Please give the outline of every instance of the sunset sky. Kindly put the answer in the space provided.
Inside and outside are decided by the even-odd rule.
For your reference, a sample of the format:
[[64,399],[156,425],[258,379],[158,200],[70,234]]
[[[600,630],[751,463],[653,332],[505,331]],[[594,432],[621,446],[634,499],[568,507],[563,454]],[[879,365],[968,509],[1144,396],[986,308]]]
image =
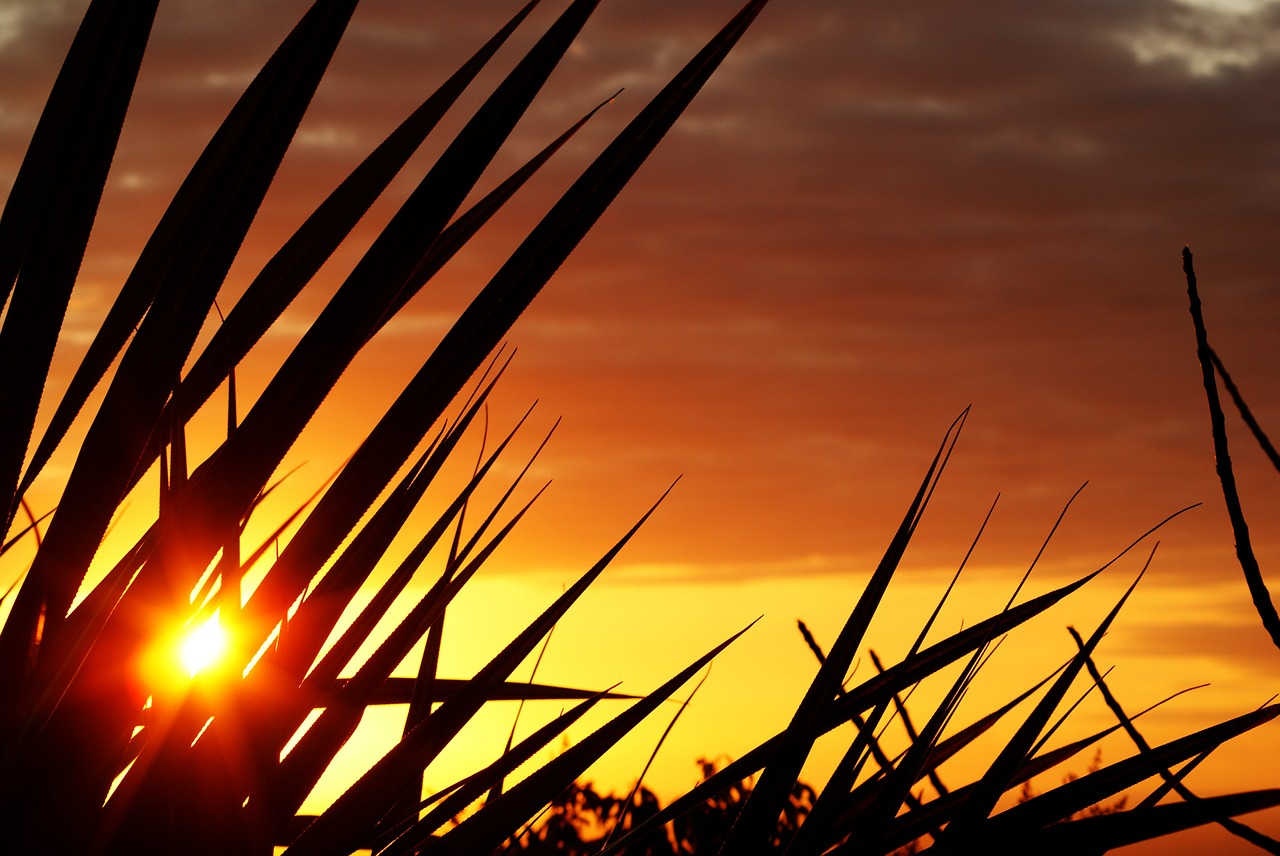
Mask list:
[[[650,783],[666,796],[694,782],[696,757],[737,756],[784,725],[816,665],[793,624],[800,617],[829,645],[901,517],[949,423],[972,405],[959,445],[871,639],[882,656],[903,654],[998,493],[1001,499],[943,624],[952,631],[1002,607],[1068,498],[1088,481],[1029,583],[1033,594],[1096,569],[1171,512],[1204,502],[1166,527],[1148,575],[1098,654],[1117,696],[1135,711],[1192,684],[1212,683],[1148,716],[1143,729],[1160,741],[1259,706],[1280,688],[1280,656],[1260,630],[1235,559],[1216,478],[1179,251],[1193,247],[1211,339],[1265,428],[1280,431],[1280,3],[1266,0],[991,0],[873,4],[836,0],[773,0],[681,121],[512,332],[517,355],[490,411],[492,430],[504,431],[537,399],[522,455],[564,417],[535,474],[555,483],[449,624],[446,653],[458,673],[476,667],[604,552],[678,475],[677,489],[551,642],[538,679],[643,692],[761,614],[764,620],[722,657],[655,764]],[[497,163],[495,182],[600,101],[624,90],[371,345],[294,452],[296,497],[311,492],[354,448],[468,299],[583,167],[736,9],[736,0],[605,0]],[[173,0],[162,3],[51,384],[66,380],[159,215],[221,118],[308,3],[297,0]],[[513,0],[458,3],[364,0],[230,277],[224,311],[273,250],[353,166],[520,5]],[[0,185],[7,189],[84,4],[70,0],[0,0]],[[1051,670],[1073,647],[1065,625],[1090,631],[1141,567],[1151,540],[998,654],[980,699],[1003,700]],[[241,395],[249,400],[448,138],[439,133],[243,369]],[[1233,418],[1233,455],[1264,570],[1280,586],[1277,474]],[[1275,785],[1280,737],[1274,726],[1222,750],[1190,783],[1204,794]],[[658,721],[599,768],[602,788],[627,788],[666,722]],[[503,73],[563,4],[548,0],[495,64]],[[1077,712],[1075,735],[1111,724],[1093,698]],[[455,130],[498,77],[487,75],[453,115]],[[493,719],[498,750],[515,711],[499,707]],[[57,468],[32,496],[49,508]],[[1234,852],[1235,838],[1208,833],[1219,853]],[[1104,745],[1104,762],[1131,751],[1119,740]],[[1280,835],[1280,817],[1261,816],[1257,825]]]

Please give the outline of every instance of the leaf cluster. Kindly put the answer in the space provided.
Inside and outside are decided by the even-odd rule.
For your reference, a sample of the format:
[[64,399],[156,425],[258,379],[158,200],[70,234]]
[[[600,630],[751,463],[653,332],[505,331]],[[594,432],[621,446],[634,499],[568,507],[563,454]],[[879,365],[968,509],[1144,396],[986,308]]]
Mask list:
[[[699,812],[709,799],[754,780],[722,841],[706,853],[887,854],[902,852],[953,854],[1095,853],[1212,822],[1268,852],[1280,852],[1280,843],[1233,819],[1235,815],[1280,805],[1280,788],[1201,799],[1187,789],[1182,779],[1223,742],[1267,723],[1280,715],[1280,705],[1271,704],[1158,746],[1150,746],[1116,699],[1092,657],[1143,574],[1139,576],[1087,638],[1071,629],[1078,652],[1036,684],[964,726],[955,727],[962,700],[999,641],[1091,581],[1171,519],[1158,524],[1101,568],[1054,590],[1017,604],[1017,597],[1035,565],[1034,560],[1003,611],[928,645],[929,633],[968,559],[967,554],[931,616],[924,620],[913,645],[901,660],[886,667],[872,654],[878,673],[852,686],[846,681],[867,631],[950,456],[966,412],[947,434],[881,561],[829,651],[824,651],[802,623],[800,628],[821,666],[785,729],[716,772],[600,852],[627,853],[628,845],[687,812]],[[779,831],[791,828],[802,768],[818,740],[838,728],[853,732],[842,758],[785,843]],[[1024,788],[1035,777],[1097,747],[1102,739],[1123,729],[1134,740],[1135,754],[1104,766],[1096,765],[1041,795]],[[1102,695],[1117,721],[1113,726],[1052,748],[1052,737],[1083,698],[1068,699],[1077,681]],[[942,765],[1001,724],[1013,733],[972,780],[955,787],[942,783]],[[946,690],[919,726],[905,703],[923,681],[938,680]],[[883,733],[896,718],[907,733],[905,750],[886,749]],[[1131,808],[1126,792],[1156,777],[1161,781]],[[1164,802],[1173,791],[1183,799]]]
[[[475,675],[450,681],[437,673],[446,611],[534,501],[517,499],[532,459],[484,507],[475,507],[522,423],[483,452],[471,476],[458,485],[441,477],[464,437],[486,421],[486,403],[510,356],[500,348],[512,325],[642,164],[764,6],[749,2],[581,172],[470,302],[329,483],[256,542],[248,542],[249,522],[279,483],[287,454],[359,352],[596,112],[590,110],[515,171],[491,180],[496,157],[596,9],[598,0],[569,0],[464,120],[252,403],[237,401],[236,369],[348,237],[517,29],[529,27],[536,0],[524,4],[344,179],[265,263],[206,343],[200,333],[221,312],[227,276],[357,5],[356,0],[315,0],[253,79],[205,147],[141,251],[68,385],[42,410],[54,354],[153,24],[158,0],[92,0],[62,65],[0,219],[0,509],[6,527],[35,542],[34,557],[6,596],[0,653],[0,820],[16,853],[149,853],[345,853],[362,846],[390,853],[484,851],[505,839],[716,653],[710,652],[563,756],[509,789],[505,779],[609,694],[511,682],[511,675],[637,530],[629,531],[589,570]],[[499,699],[560,699],[573,705],[485,767],[422,805],[422,774],[486,703]],[[299,817],[299,808],[372,704],[408,704],[400,742],[318,817]],[[157,677],[145,667],[157,640],[214,618],[232,634],[221,664],[182,682]],[[148,484],[158,485],[158,509],[149,526],[98,580],[91,575],[106,535],[126,503]],[[53,513],[35,521],[26,494],[64,444],[75,454]],[[226,432],[209,455],[194,460],[187,441],[193,418],[225,388]],[[404,558],[388,551],[430,489],[439,508]],[[392,673],[419,644],[424,651],[414,679]],[[379,566],[391,571],[364,605],[355,598]],[[473,823],[452,824],[453,817],[487,793]],[[392,620],[393,603],[408,600],[408,615]]]

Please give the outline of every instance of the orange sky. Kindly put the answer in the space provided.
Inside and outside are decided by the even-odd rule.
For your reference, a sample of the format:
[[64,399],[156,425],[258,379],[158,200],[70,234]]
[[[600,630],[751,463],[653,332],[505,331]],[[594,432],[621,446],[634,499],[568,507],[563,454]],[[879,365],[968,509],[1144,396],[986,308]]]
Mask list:
[[[669,793],[691,781],[695,756],[739,753],[783,724],[814,665],[793,626],[798,616],[830,643],[894,527],[948,423],[968,404],[974,408],[938,496],[907,558],[897,611],[872,636],[882,653],[905,648],[922,603],[941,589],[996,493],[1002,498],[951,620],[971,624],[999,606],[1075,487],[1090,483],[1039,567],[1035,591],[1095,568],[1168,513],[1205,501],[1165,530],[1152,570],[1102,650],[1115,692],[1135,710],[1192,683],[1214,684],[1152,715],[1148,730],[1168,737],[1257,706],[1275,691],[1280,657],[1255,626],[1220,506],[1178,251],[1193,246],[1212,339],[1264,425],[1280,426],[1280,305],[1275,252],[1280,203],[1280,3],[1250,0],[857,5],[840,0],[775,0],[662,146],[512,332],[519,353],[491,413],[503,430],[536,398],[540,403],[526,447],[560,415],[565,420],[536,471],[556,484],[451,623],[459,672],[506,639],[470,628],[462,612],[510,632],[596,559],[678,474],[682,483],[569,624],[557,629],[540,678],[645,690],[761,613],[766,619],[725,655],[653,770],[653,785]],[[508,170],[620,85],[626,89],[367,351],[295,451],[299,492],[315,487],[352,450],[452,317],[571,178],[737,6],[734,2],[605,1],[497,167]],[[62,347],[64,372],[84,345],[157,217],[225,111],[307,3],[179,0],[162,5]],[[515,8],[514,2],[422,3],[368,0],[358,11],[230,280],[224,309],[280,241],[353,165]],[[83,4],[6,0],[0,6],[0,181],[7,187]],[[1066,623],[1090,629],[1142,562],[1133,557],[1014,646],[989,699],[1043,671],[1070,647]],[[241,393],[248,399],[428,162],[420,158],[244,369]],[[1280,566],[1274,473],[1236,425],[1235,453],[1264,569]],[[1277,735],[1257,735],[1203,774],[1204,791],[1269,786],[1252,761],[1280,753]],[[601,783],[624,788],[663,722],[599,772]],[[1105,710],[1084,705],[1079,730],[1106,724]]]

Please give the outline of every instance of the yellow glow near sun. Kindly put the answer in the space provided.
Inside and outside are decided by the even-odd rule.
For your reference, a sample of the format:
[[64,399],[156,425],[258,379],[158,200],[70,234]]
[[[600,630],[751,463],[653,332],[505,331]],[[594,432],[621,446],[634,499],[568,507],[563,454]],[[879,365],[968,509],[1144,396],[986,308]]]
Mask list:
[[216,664],[227,649],[227,634],[220,622],[219,612],[215,611],[209,619],[193,628],[182,637],[179,647],[178,655],[185,673],[193,678],[200,672]]

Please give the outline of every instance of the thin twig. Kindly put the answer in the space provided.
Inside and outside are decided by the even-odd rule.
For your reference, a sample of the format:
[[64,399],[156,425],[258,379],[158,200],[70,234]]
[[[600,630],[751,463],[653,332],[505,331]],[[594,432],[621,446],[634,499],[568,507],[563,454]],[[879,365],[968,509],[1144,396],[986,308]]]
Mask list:
[[1224,415],[1218,393],[1214,368],[1201,308],[1192,261],[1192,253],[1188,247],[1183,247],[1183,267],[1187,282],[1190,309],[1195,329],[1197,348],[1210,415],[1216,466],[1235,540],[1236,554],[1256,609],[1263,625],[1276,647],[1280,649],[1280,619],[1262,576],[1259,565],[1253,550],[1246,520],[1243,513],[1229,454]]
[[1210,348],[1209,354],[1217,373],[1236,406],[1243,420],[1275,468],[1280,472],[1280,454],[1262,428],[1245,402],[1217,353]]

